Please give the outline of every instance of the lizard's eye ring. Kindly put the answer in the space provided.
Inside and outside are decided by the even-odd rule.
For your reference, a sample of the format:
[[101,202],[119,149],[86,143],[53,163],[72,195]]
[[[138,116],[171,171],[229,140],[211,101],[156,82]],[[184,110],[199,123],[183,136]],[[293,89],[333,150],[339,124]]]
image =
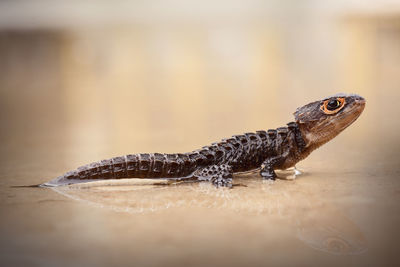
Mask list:
[[329,99],[323,102],[322,106],[321,104],[321,109],[324,113],[329,115],[334,114],[341,110],[344,106],[345,102],[345,98],[337,98],[335,99]]

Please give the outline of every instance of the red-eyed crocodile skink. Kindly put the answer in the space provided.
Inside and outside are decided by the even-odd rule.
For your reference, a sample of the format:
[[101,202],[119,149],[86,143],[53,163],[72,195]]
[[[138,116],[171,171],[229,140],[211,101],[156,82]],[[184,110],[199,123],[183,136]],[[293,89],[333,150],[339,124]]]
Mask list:
[[366,102],[363,97],[353,94],[338,94],[327,98],[310,103],[297,109],[294,114],[296,122],[289,122],[287,126],[265,131],[261,130],[254,133],[246,133],[242,135],[236,135],[192,152],[171,154],[152,153],[132,154],[99,161],[77,168],[41,186],[57,186],[97,180],[128,178],[163,178],[180,180],[187,179],[197,179],[201,181],[209,181],[218,186],[232,186],[233,173],[243,172],[260,169],[260,175],[265,179],[276,179],[275,169],[286,169],[291,167],[308,156],[311,152],[336,136],[356,120],[362,112]]

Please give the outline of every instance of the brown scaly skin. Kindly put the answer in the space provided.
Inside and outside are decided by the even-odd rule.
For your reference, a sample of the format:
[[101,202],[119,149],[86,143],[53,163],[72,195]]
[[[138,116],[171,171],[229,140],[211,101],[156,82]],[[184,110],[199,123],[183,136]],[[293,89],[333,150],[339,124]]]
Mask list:
[[305,158],[314,150],[336,136],[356,120],[362,112],[365,106],[365,100],[360,96],[339,94],[319,101],[313,102],[297,109],[294,114],[296,122],[289,122],[286,127],[234,136],[192,152],[181,154],[133,154],[92,163],[69,172],[43,185],[44,186],[56,186],[97,180],[127,178],[147,178],[194,179],[210,181],[217,186],[231,186],[233,173],[249,171],[260,168],[260,175],[266,179],[275,179],[276,175],[274,170],[292,168],[296,163]]

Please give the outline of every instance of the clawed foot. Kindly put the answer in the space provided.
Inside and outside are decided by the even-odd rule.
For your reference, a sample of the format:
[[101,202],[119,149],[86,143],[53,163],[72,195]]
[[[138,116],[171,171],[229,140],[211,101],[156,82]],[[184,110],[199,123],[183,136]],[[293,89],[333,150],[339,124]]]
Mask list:
[[294,167],[284,170],[282,170],[278,173],[280,173],[280,177],[287,180],[295,180],[298,176],[302,175],[302,172],[297,169],[296,167]]
[[295,167],[297,166],[294,166],[294,175],[295,177],[303,174],[304,173],[300,170]]
[[269,180],[275,180],[277,177],[276,173],[272,170],[261,169],[260,174],[264,179]]
[[224,187],[231,188],[232,186],[232,178],[227,178],[221,176],[223,175],[219,175],[216,177],[211,178],[211,182],[218,188],[219,187]]
[[231,166],[224,164],[220,165],[214,165],[206,167],[204,169],[197,171],[194,175],[198,180],[203,181],[209,181],[213,183],[216,187],[226,187],[231,188],[232,186],[232,170]]

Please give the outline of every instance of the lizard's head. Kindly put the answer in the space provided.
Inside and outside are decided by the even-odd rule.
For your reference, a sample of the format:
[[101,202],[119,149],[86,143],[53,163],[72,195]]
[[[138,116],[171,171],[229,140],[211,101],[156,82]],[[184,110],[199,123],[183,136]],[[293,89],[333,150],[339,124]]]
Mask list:
[[338,94],[322,100],[313,102],[297,109],[295,113],[295,119],[298,124],[307,147],[311,146],[316,148],[330,140],[336,136],[351,124],[359,117],[363,110],[366,102],[364,98],[358,95]]

